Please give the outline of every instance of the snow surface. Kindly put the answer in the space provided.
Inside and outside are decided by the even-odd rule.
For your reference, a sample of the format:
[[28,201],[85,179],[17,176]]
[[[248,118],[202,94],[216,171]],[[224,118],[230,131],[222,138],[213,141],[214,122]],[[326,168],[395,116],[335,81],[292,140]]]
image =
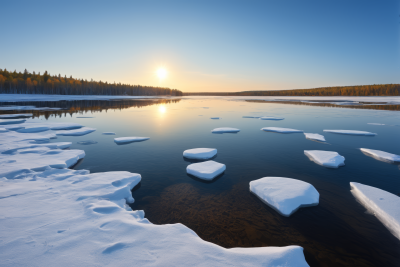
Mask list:
[[263,120],[282,120],[285,118],[275,117],[265,116],[267,117],[261,117],[258,119]]
[[240,129],[227,127],[223,127],[219,128],[216,128],[212,130],[212,133],[236,133],[240,131]]
[[354,182],[350,182],[351,190],[352,193],[355,197],[367,210],[375,215],[389,230],[392,234],[400,240],[400,197],[386,191],[370,186]]
[[5,128],[0,128],[0,133],[5,132],[9,131]]
[[330,168],[337,168],[340,166],[345,166],[344,162],[345,158],[337,153],[337,152],[330,151],[314,150],[304,150],[304,154],[312,161],[322,166]]
[[21,118],[25,117],[26,118],[31,117],[34,115],[30,113],[22,113],[20,114],[4,114],[0,115],[0,119],[15,118]]
[[340,134],[353,135],[357,135],[374,136],[378,134],[374,133],[368,132],[367,131],[349,130],[322,130],[325,132],[335,133]]
[[84,127],[82,128],[73,130],[69,130],[57,131],[56,135],[69,136],[80,136],[88,134],[97,130],[94,128]]
[[104,132],[101,134],[106,135],[115,135],[115,132]]
[[118,144],[122,144],[126,143],[137,142],[144,141],[150,139],[150,137],[122,137],[118,138],[114,138],[114,142]]
[[186,150],[183,152],[183,156],[190,159],[199,159],[203,160],[212,158],[213,157],[217,154],[217,149],[211,148],[197,148],[193,149]]
[[400,163],[400,155],[393,154],[386,152],[378,150],[368,149],[364,148],[360,148],[360,149],[363,153],[376,159],[382,161],[392,163]]
[[212,119],[217,120],[221,118],[217,117],[212,117],[209,119]]
[[266,204],[274,209],[283,216],[290,216],[301,207],[314,206],[319,204],[319,192],[310,184],[296,179],[280,177],[264,177],[250,182],[250,191],[262,200]]
[[287,133],[300,133],[304,131],[300,130],[287,128],[273,127],[265,127],[261,129],[261,130],[269,132]]
[[209,161],[198,163],[194,163],[187,166],[187,173],[192,175],[198,178],[209,181],[213,179],[224,172],[226,170],[226,166],[223,164],[213,161]]
[[14,124],[18,124],[22,123],[26,121],[25,119],[0,119],[0,125]]
[[378,123],[368,123],[366,124],[375,125],[384,125],[386,124]]
[[322,135],[315,133],[304,133],[304,134],[306,138],[307,139],[316,141],[325,142],[326,142],[326,141],[323,135]]
[[66,130],[77,129],[82,127],[82,125],[77,123],[64,122],[62,123],[42,122],[25,122],[25,123],[9,125],[4,125],[3,127],[9,130],[16,131],[20,129],[24,129],[26,128],[31,129],[41,127],[46,127],[52,130]]

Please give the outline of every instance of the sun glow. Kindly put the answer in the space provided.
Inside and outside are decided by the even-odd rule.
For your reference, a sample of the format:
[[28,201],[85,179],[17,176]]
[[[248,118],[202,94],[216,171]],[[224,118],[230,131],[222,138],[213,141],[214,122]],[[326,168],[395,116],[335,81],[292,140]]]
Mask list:
[[167,76],[167,72],[165,68],[159,68],[157,71],[157,77],[161,80],[165,79]]
[[166,111],[166,107],[163,105],[161,105],[161,107],[160,105],[158,109],[160,113],[165,113]]

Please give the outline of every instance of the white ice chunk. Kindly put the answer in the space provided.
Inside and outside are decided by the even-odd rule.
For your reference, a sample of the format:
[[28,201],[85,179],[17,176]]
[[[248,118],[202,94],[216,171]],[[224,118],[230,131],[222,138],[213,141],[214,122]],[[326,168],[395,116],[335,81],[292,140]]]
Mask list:
[[45,126],[37,125],[32,125],[16,130],[17,132],[22,133],[34,133],[48,131],[50,130],[50,128]]
[[266,117],[261,117],[258,119],[263,120],[282,120],[285,118],[278,117],[264,116]]
[[23,123],[27,120],[24,119],[0,119],[0,125],[14,124],[18,124]]
[[68,130],[81,128],[83,126],[81,125],[82,124],[65,122],[61,123],[45,122],[26,122],[24,123],[12,125],[5,125],[4,128],[14,131],[21,129],[29,128],[30,129],[42,127],[46,127],[52,130]]
[[30,113],[22,113],[20,114],[4,114],[0,115],[0,119],[17,118],[26,118],[31,117],[34,115]]
[[217,149],[211,148],[197,148],[193,149],[186,150],[183,152],[183,156],[190,159],[200,159],[204,160],[205,159],[209,159],[213,157],[217,154]]
[[82,128],[73,130],[69,130],[57,131],[56,135],[69,136],[80,136],[88,134],[97,130],[94,128],[84,127]]
[[227,127],[223,127],[219,128],[216,128],[212,130],[212,133],[236,133],[240,131],[240,129]]
[[393,154],[386,152],[378,150],[368,149],[364,148],[360,148],[360,149],[363,153],[376,159],[382,161],[391,163],[395,163],[400,162],[400,155]]
[[0,128],[0,133],[7,132],[9,131],[5,128]]
[[208,161],[204,162],[191,164],[187,167],[187,173],[204,180],[208,180],[208,181],[213,179],[222,173],[226,170],[226,166],[223,164],[213,161]]
[[144,141],[150,139],[150,137],[122,137],[118,138],[114,138],[114,142],[118,144],[129,143],[133,142],[137,142]]
[[366,124],[375,125],[384,125],[386,124],[378,123],[368,123]]
[[315,133],[304,133],[304,134],[306,138],[306,139],[318,141],[322,142],[326,142],[326,141],[323,135],[322,135]]
[[367,131],[349,130],[322,130],[325,132],[335,133],[339,134],[354,135],[360,135],[371,136],[378,135],[375,133],[367,132]]
[[370,186],[354,182],[350,182],[351,190],[352,193],[355,197],[366,209],[377,217],[390,231],[394,236],[400,239],[400,197],[386,191]]
[[261,130],[269,132],[287,133],[300,133],[304,131],[300,130],[287,128],[273,127],[265,127],[261,129]]
[[101,134],[106,135],[115,135],[115,132],[104,132]]
[[319,193],[312,185],[306,182],[291,178],[277,177],[264,177],[250,182],[250,191],[262,200],[266,204],[274,209],[282,215],[289,216],[295,212],[298,209],[302,207],[313,206],[318,205],[319,201]]
[[312,161],[322,166],[330,168],[337,168],[340,166],[345,166],[344,162],[345,158],[337,153],[337,152],[330,151],[314,150],[304,150],[304,154]]
[[217,120],[221,118],[217,117],[212,117],[209,119],[212,119]]

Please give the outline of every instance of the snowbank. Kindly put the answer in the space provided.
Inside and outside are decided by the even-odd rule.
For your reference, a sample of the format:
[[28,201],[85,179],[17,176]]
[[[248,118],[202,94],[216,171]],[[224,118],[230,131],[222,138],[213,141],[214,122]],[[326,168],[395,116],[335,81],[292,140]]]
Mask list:
[[94,128],[84,127],[79,129],[73,130],[69,130],[57,131],[56,133],[57,135],[66,136],[81,136],[86,135],[92,132],[96,131],[96,129]]
[[209,159],[213,157],[217,154],[217,149],[211,148],[197,148],[193,149],[186,150],[183,152],[183,156],[190,159],[198,159],[202,160]]
[[118,138],[114,138],[114,142],[118,144],[123,144],[127,143],[136,142],[144,141],[150,139],[149,137],[122,137]]
[[226,170],[226,166],[223,164],[213,161],[208,161],[204,162],[191,164],[187,167],[187,173],[204,180],[208,180],[208,181],[213,179],[224,172]]
[[305,137],[310,140],[322,142],[326,142],[326,141],[323,135],[318,134],[314,133],[304,133]]
[[272,127],[265,127],[261,129],[261,130],[269,132],[287,133],[300,133],[304,131],[300,130],[292,129],[288,128]]
[[374,136],[378,134],[374,133],[373,133],[365,131],[349,130],[324,130],[322,131],[327,132],[339,134],[353,135],[357,135]]
[[360,149],[363,153],[376,159],[382,161],[390,163],[396,163],[400,162],[400,155],[393,154],[386,152],[378,150],[368,149],[364,148],[360,148]]
[[400,239],[400,197],[386,191],[370,186],[354,182],[350,182],[351,190],[352,193],[355,197],[365,208],[376,216],[390,231],[393,235]]
[[264,177],[250,182],[250,191],[262,200],[266,204],[274,209],[282,215],[289,216],[302,207],[313,206],[318,205],[319,201],[319,192],[310,184],[296,179],[280,177]]
[[312,161],[322,166],[330,168],[337,168],[340,166],[345,166],[344,162],[345,158],[337,153],[337,152],[330,151],[314,150],[304,150],[304,154]]
[[212,133],[236,133],[240,131],[240,129],[227,127],[223,127],[219,128],[216,128],[212,130]]

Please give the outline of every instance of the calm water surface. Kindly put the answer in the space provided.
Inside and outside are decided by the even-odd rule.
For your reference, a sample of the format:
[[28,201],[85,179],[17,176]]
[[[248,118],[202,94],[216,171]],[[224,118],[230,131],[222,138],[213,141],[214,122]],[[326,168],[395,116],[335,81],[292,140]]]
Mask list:
[[[307,261],[311,266],[400,266],[400,242],[373,216],[369,214],[355,199],[350,192],[349,182],[357,182],[376,187],[400,196],[400,166],[378,161],[361,153],[359,148],[369,148],[400,154],[400,113],[396,111],[381,111],[292,105],[209,99],[184,99],[175,102],[129,106],[118,109],[101,110],[97,107],[96,112],[73,113],[57,118],[51,116],[48,120],[58,122],[64,121],[77,122],[89,127],[97,128],[96,132],[80,137],[59,137],[52,142],[73,141],[72,149],[85,149],[86,157],[75,169],[88,169],[92,172],[128,171],[142,174],[142,182],[132,191],[135,202],[131,208],[144,210],[148,219],[155,224],[181,223],[192,229],[203,239],[227,247],[247,247],[299,245],[303,247]],[[320,202],[318,206],[300,209],[290,217],[283,217],[263,203],[249,192],[249,182],[267,176],[291,177],[311,183],[320,192]],[[212,182],[204,182],[186,174],[186,167],[192,163],[181,156],[184,150],[199,147],[218,148],[218,154],[214,160],[227,166],[226,172]],[[304,150],[322,150],[335,151],[345,157],[345,166],[338,169],[328,169],[311,162],[304,154]],[[306,140],[303,134],[283,134],[262,132],[260,128],[269,126],[293,128],[307,132],[324,134],[328,144]],[[340,135],[329,133],[323,133],[322,129],[345,129],[371,131],[379,134],[373,137]],[[125,145],[116,145],[112,138],[125,136],[148,136],[151,140]],[[236,134],[212,134],[211,130],[217,127],[234,127],[242,130]],[[285,117],[284,121],[264,121],[256,119],[243,119],[244,115]],[[109,131],[116,132],[115,136],[100,134]],[[366,123],[384,123],[384,126],[370,125]],[[91,144],[77,143],[82,141],[96,141]],[[80,116],[91,116],[95,118],[75,118]],[[221,117],[212,121],[210,117]]]

